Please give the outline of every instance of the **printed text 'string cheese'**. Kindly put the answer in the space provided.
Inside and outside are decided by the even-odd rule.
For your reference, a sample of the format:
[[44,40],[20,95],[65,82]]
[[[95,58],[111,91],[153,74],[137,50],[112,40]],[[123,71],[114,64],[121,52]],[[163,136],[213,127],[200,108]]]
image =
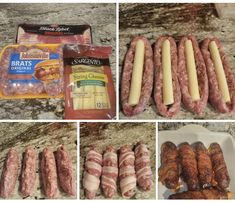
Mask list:
[[128,100],[129,105],[133,106],[138,104],[140,97],[141,93],[142,79],[143,72],[144,60],[145,46],[143,41],[142,40],[138,40],[136,44],[135,51],[134,63],[133,68],[131,83],[130,92]]
[[170,44],[169,40],[165,40],[163,43],[162,48],[162,60],[163,78],[163,102],[165,105],[169,105],[174,103],[173,89],[172,80],[171,63],[171,55]]
[[217,77],[218,84],[223,98],[225,102],[229,102],[231,101],[229,92],[228,85],[226,79],[226,78],[223,67],[221,59],[219,52],[219,51],[215,42],[216,41],[211,41],[209,45],[209,48],[214,65],[215,70]]
[[193,101],[195,101],[200,100],[200,96],[198,84],[197,74],[195,61],[194,52],[191,40],[187,40],[185,43],[185,49],[186,63],[188,76],[189,86],[188,85],[190,95],[191,95]]

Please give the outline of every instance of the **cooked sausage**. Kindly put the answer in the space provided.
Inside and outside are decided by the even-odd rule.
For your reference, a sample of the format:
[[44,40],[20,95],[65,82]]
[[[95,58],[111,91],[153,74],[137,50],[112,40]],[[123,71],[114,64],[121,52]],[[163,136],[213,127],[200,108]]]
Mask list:
[[[154,98],[156,105],[157,111],[163,116],[168,117],[172,117],[178,113],[180,109],[181,99],[181,95],[180,88],[177,75],[178,68],[177,59],[177,47],[175,41],[172,37],[163,36],[156,40],[154,51],[154,65],[155,73],[154,94]],[[173,89],[174,103],[170,105],[165,105],[163,102],[163,79],[162,58],[162,47],[163,43],[165,40],[169,40],[170,44],[171,61],[172,83]]]
[[3,198],[7,198],[11,196],[14,190],[16,184],[18,173],[19,161],[18,152],[13,148],[12,148],[8,151],[7,155],[2,173],[0,183],[0,196]]
[[[206,64],[209,84],[209,100],[210,102],[216,110],[222,113],[226,113],[228,112],[235,111],[235,82],[232,71],[231,70],[229,66],[228,61],[222,46],[221,42],[215,37],[211,37],[213,38],[205,38],[202,44],[201,50]],[[230,102],[225,102],[219,89],[219,87],[212,58],[211,59],[211,54],[209,50],[209,45],[213,40],[216,44],[218,48],[224,71],[228,87],[231,100]]]
[[[178,47],[178,77],[181,90],[182,98],[182,104],[183,102],[185,108],[194,113],[201,114],[203,113],[205,108],[207,104],[209,91],[208,88],[208,80],[207,76],[206,67],[202,54],[196,39],[194,36],[190,35],[181,38]],[[185,51],[185,44],[187,40],[191,40],[193,48],[195,61],[197,78],[198,82],[198,90],[199,88],[200,99],[194,101],[189,91],[189,76],[187,71],[187,67]]]
[[161,145],[161,156],[160,154],[161,160],[161,165],[158,171],[159,181],[161,181],[167,188],[172,189],[177,189],[179,186],[179,165],[178,152],[177,148],[175,144],[171,142],[166,142]]
[[72,162],[69,155],[68,151],[63,147],[65,146],[59,146],[56,152],[56,160],[58,175],[59,184],[63,191],[69,195],[75,196],[76,194],[75,179],[73,173],[73,167]]
[[224,190],[219,190],[215,188],[210,188],[212,189],[206,189],[195,191],[187,191],[170,195],[168,198],[169,199],[230,199],[231,193],[232,192],[222,191]]
[[217,143],[212,143],[209,148],[210,155],[214,172],[215,178],[215,180],[220,188],[225,189],[229,186],[230,180],[230,179],[226,165],[223,154],[222,149],[221,149],[219,144]]
[[53,153],[49,148],[45,148],[42,153],[40,163],[40,169],[42,181],[43,190],[44,194],[47,198],[55,198],[57,194],[57,178],[56,165],[55,158]]
[[210,187],[213,183],[213,173],[212,164],[209,153],[207,150],[207,149],[202,142],[195,142],[194,145],[197,162],[198,171],[199,175],[198,178],[199,178],[200,186],[203,188]]
[[182,171],[183,180],[185,181],[188,187],[188,190],[195,190],[199,189],[199,182],[198,177],[199,173],[198,172],[197,165],[196,156],[191,146],[187,143],[181,143],[179,147],[179,155]]
[[[148,40],[144,37],[142,36],[136,36],[131,42],[130,47],[127,53],[125,58],[124,65],[122,73],[121,90],[121,101],[124,115],[131,116],[141,113],[144,110],[146,106],[149,101],[152,91],[153,85],[153,54],[152,50],[151,45]],[[141,93],[139,101],[137,105],[133,106],[129,105],[128,101],[130,90],[132,73],[133,71],[133,67],[135,51],[136,44],[138,40],[142,40],[143,41],[145,45],[144,62],[144,67],[142,81]]]
[[25,197],[31,195],[35,185],[36,179],[36,162],[37,156],[35,151],[32,147],[28,147],[25,151],[23,155],[23,159],[21,172],[20,181],[20,191],[23,197]]

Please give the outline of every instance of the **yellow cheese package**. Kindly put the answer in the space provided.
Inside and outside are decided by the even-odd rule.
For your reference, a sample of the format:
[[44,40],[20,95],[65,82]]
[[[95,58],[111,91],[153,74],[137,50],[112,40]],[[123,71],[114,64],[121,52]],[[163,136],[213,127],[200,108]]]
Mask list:
[[0,55],[0,98],[6,99],[27,98],[46,98],[63,97],[63,52],[61,44],[47,44],[25,45],[9,45],[4,47]]

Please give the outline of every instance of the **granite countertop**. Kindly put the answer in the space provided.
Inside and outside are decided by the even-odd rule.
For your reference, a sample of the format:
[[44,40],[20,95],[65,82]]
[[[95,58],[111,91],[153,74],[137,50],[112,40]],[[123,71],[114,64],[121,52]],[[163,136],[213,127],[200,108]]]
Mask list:
[[[69,152],[72,161],[75,180],[77,180],[76,176],[77,166],[77,124],[69,122],[70,123],[61,123],[63,122],[55,123],[37,123],[32,122],[28,123],[0,123],[0,173],[1,175],[4,163],[8,150],[13,147],[19,152],[19,157],[22,161],[22,154],[27,146],[32,146],[39,154],[46,147],[50,148],[55,152],[58,146],[63,145]],[[35,188],[32,195],[25,199],[45,199],[44,195],[41,193],[42,189],[40,185],[39,178],[39,169],[37,166],[36,177],[36,181]],[[19,183],[18,180],[11,199],[22,199],[18,192]],[[62,192],[60,191],[57,196],[60,199],[66,199],[77,198],[67,196]],[[38,166],[38,159],[37,164]]]
[[204,127],[211,131],[216,132],[222,132],[229,133],[233,138],[235,142],[235,123],[231,122],[202,122],[204,123],[200,122],[167,122],[161,122],[159,123],[158,124],[158,129],[159,131],[166,130],[176,130],[186,125],[193,124],[199,125]]
[[[155,174],[156,168],[155,169],[156,159],[155,161],[156,154],[156,150],[155,141],[156,137],[155,132],[155,123],[81,123],[80,128],[80,199],[85,199],[84,190],[82,184],[82,180],[84,168],[84,164],[86,155],[91,148],[96,148],[101,154],[107,146],[113,146],[117,149],[124,145],[130,145],[134,146],[138,141],[143,141],[148,147],[150,151],[151,155],[150,159],[151,161],[151,166],[154,178],[154,185],[151,191],[147,192],[143,192],[137,189],[136,194],[132,199],[156,199],[156,178]],[[100,190],[97,193],[96,199],[103,199],[105,198]],[[114,195],[114,199],[123,199],[120,195],[120,189],[118,186],[118,194]]]
[[[100,45],[110,45],[114,48],[110,59],[114,83],[116,79],[116,60],[115,56],[116,48],[116,9],[115,4],[71,4],[73,3],[65,4],[32,4],[28,3],[24,4],[17,4],[13,3],[11,4],[0,4],[0,48],[15,42],[17,25],[21,23],[62,24],[90,24],[92,28],[93,44]],[[19,100],[0,100],[0,119],[62,119],[64,111],[64,99],[21,99]]]
[[[124,58],[132,38],[138,35],[142,35],[149,39],[152,45],[158,37],[162,35],[172,35],[177,41],[181,35],[194,34],[199,41],[202,41],[205,37],[212,36],[218,37],[221,41],[228,58],[230,66],[235,77],[235,55],[232,53],[235,53],[235,19],[219,19],[213,4],[120,4],[119,9],[120,9],[119,18],[120,27],[119,38],[119,58],[120,70],[119,74],[121,74]],[[178,115],[173,118],[175,119],[235,119],[235,113],[223,114],[218,113],[208,104],[203,116],[194,115],[182,108]],[[156,107],[152,98],[144,112],[131,118],[132,119],[165,119],[165,118],[156,113]],[[120,119],[130,119],[129,117],[124,116],[122,112],[120,112]]]

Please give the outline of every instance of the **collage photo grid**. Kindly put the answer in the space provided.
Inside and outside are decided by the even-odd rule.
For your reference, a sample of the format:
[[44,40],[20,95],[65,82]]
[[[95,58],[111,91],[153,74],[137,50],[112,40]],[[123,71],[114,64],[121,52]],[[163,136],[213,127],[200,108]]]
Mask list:
[[186,200],[206,200],[235,201],[235,134],[235,1],[166,1],[162,0],[144,1],[105,0],[101,1],[65,0],[60,1],[0,0],[0,201],[52,201],[112,201],[147,200],[151,202]]

